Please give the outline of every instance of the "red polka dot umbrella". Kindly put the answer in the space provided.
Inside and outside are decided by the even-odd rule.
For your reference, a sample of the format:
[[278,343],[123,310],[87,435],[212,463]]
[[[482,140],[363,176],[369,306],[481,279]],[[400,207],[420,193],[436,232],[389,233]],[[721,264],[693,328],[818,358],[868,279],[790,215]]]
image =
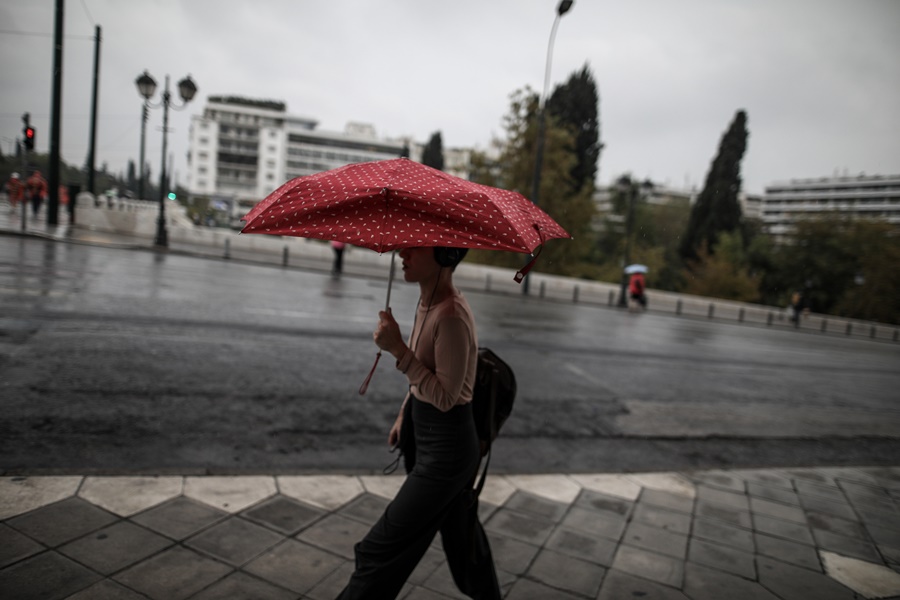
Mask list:
[[[381,253],[408,247],[438,246],[512,251],[533,254],[547,239],[572,237],[548,215],[521,194],[464,180],[416,162],[402,158],[390,160],[352,164],[287,182],[255,206],[243,219],[247,223],[241,232],[292,236],[339,241],[371,249]],[[516,274],[516,281],[521,282],[536,260],[536,256]],[[380,357],[380,351],[371,371],[360,389],[360,394],[364,394]],[[386,304],[389,308],[394,269],[393,255]]]
[[[244,218],[246,225],[241,232],[292,236],[339,241],[371,249],[381,253],[406,247],[439,246],[499,250],[532,253],[548,239],[571,237],[553,219],[521,194],[468,181],[404,158],[353,164],[287,182],[254,207]],[[517,275],[518,282],[532,265],[533,261]]]

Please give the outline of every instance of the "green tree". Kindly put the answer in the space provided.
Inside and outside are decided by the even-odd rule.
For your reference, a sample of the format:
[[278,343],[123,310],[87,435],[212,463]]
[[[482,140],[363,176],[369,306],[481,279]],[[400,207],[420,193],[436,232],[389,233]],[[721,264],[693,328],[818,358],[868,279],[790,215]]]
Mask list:
[[758,301],[760,276],[750,274],[741,233],[735,230],[731,233],[723,232],[719,234],[719,245],[717,254],[710,254],[704,246],[696,250],[697,258],[690,260],[688,271],[685,275],[685,285],[683,291],[690,294],[746,302]]
[[[682,279],[683,266],[678,251],[679,241],[686,225],[690,209],[687,201],[672,199],[664,203],[649,203],[648,199],[654,192],[655,185],[649,181],[639,182],[632,180],[630,173],[619,177],[611,190],[610,204],[611,210],[598,225],[595,244],[591,259],[597,266],[594,273],[595,278],[611,282],[621,282],[628,218],[631,214],[629,262],[645,264],[649,267],[647,282],[649,287],[667,290],[679,289]],[[629,210],[633,201],[633,210]]]
[[633,262],[646,264],[652,269],[648,275],[648,285],[655,288],[672,291],[680,289],[683,282],[683,269],[678,251],[681,235],[687,224],[691,208],[687,201],[672,201],[665,204],[651,205],[645,202],[638,205],[635,221],[637,235],[636,240],[636,249]]
[[469,179],[482,184],[494,187],[503,187],[503,175],[498,157],[502,155],[504,150],[504,141],[494,137],[489,144],[489,149],[486,151],[475,150],[471,153],[469,161]]
[[786,304],[793,291],[803,291],[807,306],[815,312],[827,313],[831,312],[845,291],[852,286],[857,269],[854,251],[848,244],[846,233],[851,223],[843,219],[811,219],[797,222],[791,242],[778,248],[777,260],[783,284],[782,304]]
[[900,278],[895,265],[900,258],[900,241],[893,226],[887,223],[837,217],[798,221],[789,243],[776,247],[774,254],[774,279],[782,293],[777,296],[777,304],[786,305],[792,291],[801,291],[805,296],[808,307],[814,312],[894,323],[900,323]]
[[596,179],[600,154],[604,144],[600,143],[599,108],[599,99],[596,84],[588,66],[586,64],[581,70],[571,75],[566,83],[556,88],[546,104],[547,113],[554,118],[559,125],[567,129],[574,135],[575,151],[577,161],[570,171],[572,190],[577,193],[586,187],[593,188]]
[[747,120],[745,111],[739,110],[721,140],[718,153],[713,162],[707,176],[704,187],[692,209],[688,223],[680,245],[680,255],[687,260],[698,258],[698,248],[705,247],[708,254],[714,254],[720,233],[738,230],[741,225],[741,210],[738,198],[741,188],[741,161],[746,149],[748,133],[746,125]]
[[[591,224],[595,209],[591,198],[592,188],[572,193],[571,170],[576,162],[573,135],[552,117],[547,120],[543,169],[539,193],[540,207],[551,216],[573,236],[573,240],[549,240],[536,267],[539,271],[577,276],[583,272],[592,241]],[[530,192],[533,178],[536,148],[538,97],[532,90],[526,88],[512,93],[509,112],[503,118],[507,138],[500,143],[501,151],[495,164],[489,166],[485,163],[473,170],[473,180],[522,193],[527,196]],[[472,255],[474,260],[509,267],[522,267],[523,258],[512,253],[483,252]]]
[[900,271],[897,267],[900,262],[900,238],[891,224],[882,222],[855,221],[848,233],[848,241],[853,248],[856,259],[856,271],[853,283],[845,291],[836,305],[836,313],[854,318],[900,324]]
[[443,170],[444,166],[444,161],[442,145],[442,140],[441,131],[433,133],[429,141],[423,149],[422,163],[439,170]]

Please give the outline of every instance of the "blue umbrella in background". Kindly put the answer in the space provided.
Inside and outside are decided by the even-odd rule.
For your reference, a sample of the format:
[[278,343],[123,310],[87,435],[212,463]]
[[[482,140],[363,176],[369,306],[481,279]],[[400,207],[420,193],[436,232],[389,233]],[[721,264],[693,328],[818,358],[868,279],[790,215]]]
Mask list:
[[648,266],[641,264],[632,264],[627,266],[624,270],[625,274],[644,273],[648,273]]

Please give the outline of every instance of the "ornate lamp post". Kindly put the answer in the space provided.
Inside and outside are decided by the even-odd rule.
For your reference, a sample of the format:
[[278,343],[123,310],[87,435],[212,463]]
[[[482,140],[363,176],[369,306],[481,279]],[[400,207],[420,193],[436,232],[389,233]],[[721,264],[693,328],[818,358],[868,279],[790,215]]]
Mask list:
[[145,98],[142,107],[142,119],[140,153],[138,195],[138,199],[144,199],[145,165],[145,141],[146,125],[148,118],[148,102],[150,97],[154,94],[156,87],[156,82],[145,69],[143,74],[137,78],[135,82],[141,95]]
[[149,102],[157,87],[156,81],[149,74],[146,70],[135,82],[139,92],[144,99],[142,115],[140,180],[139,187],[139,195],[143,198],[145,129],[149,108],[163,107],[163,130],[161,172],[159,191],[159,215],[157,221],[157,232],[154,242],[156,246],[168,247],[168,236],[165,218],[165,212],[166,184],[167,180],[166,165],[168,122],[168,112],[170,107],[176,110],[181,110],[192,100],[197,91],[197,87],[188,75],[178,83],[178,89],[183,103],[179,106],[172,104],[169,88],[169,76],[166,75],[165,86],[160,103],[155,105]]
[[[559,22],[562,16],[570,10],[575,0],[560,0],[557,9],[557,14],[554,20],[548,45],[543,92],[539,98],[538,117],[538,129],[536,143],[536,156],[533,177],[531,199],[535,205],[539,205],[539,193],[541,180],[546,126],[545,111],[546,99],[548,92],[552,60],[552,51]],[[523,285],[523,294],[529,294],[529,279],[526,275]]]

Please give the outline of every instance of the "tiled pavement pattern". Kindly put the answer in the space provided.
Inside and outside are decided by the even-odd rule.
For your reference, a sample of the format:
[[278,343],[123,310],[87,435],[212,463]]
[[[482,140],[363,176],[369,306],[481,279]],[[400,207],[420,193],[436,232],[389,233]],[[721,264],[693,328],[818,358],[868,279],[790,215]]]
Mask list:
[[[489,535],[507,599],[790,600],[900,597],[900,467],[601,475],[491,476],[482,496],[482,517]],[[252,477],[71,477],[9,477],[0,479],[0,598],[52,600],[58,598],[83,599],[334,599],[352,570],[352,547],[377,518],[403,479],[398,477],[308,476]],[[409,600],[458,598],[437,540],[413,575],[402,596]]]

